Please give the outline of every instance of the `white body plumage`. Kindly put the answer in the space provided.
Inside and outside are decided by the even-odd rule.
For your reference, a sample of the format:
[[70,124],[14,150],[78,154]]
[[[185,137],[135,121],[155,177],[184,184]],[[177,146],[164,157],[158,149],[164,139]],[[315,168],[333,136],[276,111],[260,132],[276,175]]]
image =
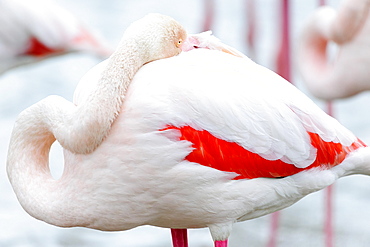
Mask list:
[[[149,63],[139,70],[129,88],[119,115],[105,140],[93,153],[77,155],[65,150],[65,169],[62,177],[56,181],[52,179],[47,167],[47,160],[42,160],[43,166],[36,164],[40,152],[48,152],[48,149],[40,151],[40,146],[34,146],[34,150],[27,150],[24,157],[20,159],[18,154],[9,154],[9,162],[17,164],[8,169],[9,176],[19,176],[16,191],[27,191],[17,195],[24,208],[34,217],[59,226],[83,226],[103,230],[124,230],[145,224],[171,228],[209,227],[215,240],[227,239],[233,222],[258,217],[289,206],[306,195],[330,185],[339,177],[357,172],[366,174],[370,171],[366,166],[367,157],[370,153],[368,148],[361,148],[351,154],[339,165],[327,170],[315,168],[288,177],[277,179],[263,178],[232,180],[238,175],[187,161],[186,156],[193,151],[191,142],[179,140],[179,132],[172,129],[164,130],[168,125],[180,127],[186,125],[198,130],[207,130],[217,138],[237,143],[246,149],[269,160],[280,160],[300,168],[308,167],[315,159],[317,151],[310,142],[308,131],[318,134],[323,140],[350,146],[357,138],[335,120],[324,113],[309,99],[293,86],[276,74],[246,58],[240,58],[217,51],[198,49],[178,56]],[[83,102],[93,88],[105,66],[104,61],[88,73],[77,88],[74,101],[77,105]],[[27,167],[23,167],[19,160],[28,159]],[[16,169],[26,169],[24,173],[16,173]],[[35,172],[43,175],[34,178]],[[39,140],[41,145],[46,140]]]

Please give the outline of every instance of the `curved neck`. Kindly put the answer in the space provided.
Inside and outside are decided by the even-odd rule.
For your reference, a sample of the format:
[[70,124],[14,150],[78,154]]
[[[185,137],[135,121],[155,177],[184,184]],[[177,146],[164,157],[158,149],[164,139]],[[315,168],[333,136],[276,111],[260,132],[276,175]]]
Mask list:
[[[79,153],[84,154],[93,152],[101,143],[107,135],[113,122],[118,115],[129,85],[138,70],[148,59],[145,51],[138,49],[135,42],[128,40],[123,40],[120,45],[120,48],[110,57],[98,83],[96,87],[85,100],[76,107],[70,103],[58,101],[56,106],[55,99],[49,100],[50,104],[54,104],[55,108],[51,109],[57,119],[54,123],[53,134],[63,147],[74,153]],[[55,113],[56,109],[59,112]]]
[[[118,113],[128,86],[137,70],[142,66],[145,55],[125,45],[124,48],[112,55],[97,87],[87,98],[84,102],[77,106],[59,96],[50,96],[42,100],[23,111],[18,117],[14,127],[10,142],[8,153],[7,168],[8,176],[20,203],[27,212],[34,217],[54,225],[63,226],[89,226],[93,217],[85,217],[84,211],[81,207],[87,207],[86,202],[80,202],[81,198],[75,195],[81,194],[78,185],[84,186],[79,180],[79,176],[75,174],[75,178],[69,179],[68,174],[64,173],[61,179],[57,180],[52,178],[49,167],[49,154],[52,143],[56,140],[65,148],[82,153],[86,151],[86,146],[90,145],[88,151],[92,151],[103,139],[110,129],[111,125]],[[91,147],[91,142],[95,145]]]
[[61,226],[84,225],[83,218],[76,218],[76,214],[73,213],[75,206],[80,203],[76,200],[68,200],[67,187],[62,185],[59,181],[53,179],[50,173],[48,160],[50,148],[55,139],[49,130],[48,123],[43,121],[36,115],[40,109],[39,107],[34,107],[28,109],[20,115],[14,127],[9,146],[7,165],[7,170],[8,176],[19,201],[24,209],[31,215],[36,218],[55,225]]

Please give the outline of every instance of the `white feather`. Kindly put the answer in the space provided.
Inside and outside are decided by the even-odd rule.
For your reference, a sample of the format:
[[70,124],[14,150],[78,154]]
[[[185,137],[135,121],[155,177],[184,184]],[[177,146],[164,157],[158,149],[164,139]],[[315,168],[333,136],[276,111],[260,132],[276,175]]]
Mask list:
[[220,139],[236,142],[248,150],[270,160],[280,159],[301,168],[307,167],[315,160],[316,150],[312,145],[307,131],[319,134],[324,141],[340,142],[344,145],[349,145],[356,140],[354,135],[343,127],[334,119],[327,115],[309,99],[287,81],[265,68],[256,64],[250,60],[235,57],[216,51],[200,49],[181,54],[177,57],[148,64],[141,69],[136,76],[130,88],[131,100],[125,103],[134,109],[141,109],[142,114],[151,116],[150,121],[157,124],[154,128],[162,128],[167,124],[178,126],[189,125],[197,129],[207,130]]

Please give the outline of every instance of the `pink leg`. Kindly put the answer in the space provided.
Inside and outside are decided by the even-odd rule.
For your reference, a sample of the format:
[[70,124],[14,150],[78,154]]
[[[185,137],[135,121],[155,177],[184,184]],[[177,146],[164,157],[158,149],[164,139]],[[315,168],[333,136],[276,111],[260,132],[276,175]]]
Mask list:
[[187,233],[187,229],[171,229],[171,233],[172,237],[173,247],[188,247],[188,240]]
[[[334,183],[326,188],[325,207],[325,222],[324,226],[325,238],[326,247],[333,247],[334,245],[333,221],[333,193]],[[329,101],[327,103],[327,107],[326,111],[328,115],[333,116],[334,115],[333,102]]]
[[208,31],[212,29],[213,22],[214,18],[214,4],[215,6],[214,0],[204,0],[205,6],[205,19],[203,27],[203,31]]
[[333,211],[332,213],[333,207],[333,185],[331,185],[326,188],[326,199],[325,197],[326,202],[326,206],[325,211],[326,211],[325,218],[325,225],[324,229],[325,233],[325,237],[326,247],[332,247],[334,246],[333,227]]
[[228,240],[225,240],[221,241],[215,241],[215,245],[213,246],[218,247],[227,247],[228,245]]
[[[289,0],[280,0],[281,8],[281,38],[279,52],[277,57],[276,72],[281,76],[285,78],[286,80],[291,81],[291,72],[290,49],[290,4]],[[272,215],[271,233],[270,238],[268,244],[269,247],[273,247],[277,246],[277,241],[279,224],[280,212],[274,212]]]
[[248,51],[248,55],[251,59],[255,59],[256,51],[255,43],[256,31],[256,16],[255,12],[256,12],[255,4],[255,0],[247,0],[246,5],[247,18],[248,28],[247,39]]
[[270,234],[270,238],[267,245],[269,247],[275,247],[277,246],[278,234],[279,225],[280,215],[280,211],[278,211],[271,214],[271,225],[270,229],[271,233]]

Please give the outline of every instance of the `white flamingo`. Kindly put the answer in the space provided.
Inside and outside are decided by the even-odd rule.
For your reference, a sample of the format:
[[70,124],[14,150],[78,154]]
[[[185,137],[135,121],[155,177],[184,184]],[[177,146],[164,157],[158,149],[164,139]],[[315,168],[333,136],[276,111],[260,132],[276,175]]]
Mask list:
[[51,0],[32,0],[28,1],[20,0],[2,0],[0,3],[0,74],[14,67],[39,61],[49,57],[78,51],[87,52],[103,57],[108,57],[111,53],[110,49],[106,46],[104,41],[95,35],[84,25],[68,11],[59,6]]
[[[129,86],[118,114],[105,139],[92,153],[78,154],[64,149],[65,166],[63,176],[57,181],[51,177],[48,164],[48,154],[53,141],[73,137],[77,143],[82,136],[79,129],[68,128],[63,133],[74,132],[70,137],[58,134],[61,119],[71,117],[60,110],[57,99],[53,105],[44,100],[23,111],[17,119],[10,142],[7,165],[7,172],[18,199],[25,210],[34,217],[54,225],[65,227],[79,226],[108,231],[120,231],[143,225],[173,228],[174,246],[187,246],[186,228],[209,227],[216,247],[225,247],[234,223],[262,216],[289,206],[308,194],[319,190],[335,182],[338,178],[353,174],[370,174],[370,149],[337,121],[326,114],[307,97],[280,76],[244,57],[234,56],[218,51],[220,42],[211,38],[208,44],[206,34],[190,36],[182,46],[177,44],[182,38],[178,31],[170,30],[174,38],[166,39],[176,55],[178,45],[188,52],[149,63],[139,69]],[[109,93],[116,79],[124,76],[121,68],[127,55],[122,44],[117,52],[109,59],[91,70],[82,81],[75,96],[76,107],[85,105],[87,113],[83,122],[77,114],[75,121],[81,124],[97,115],[102,115],[97,121],[110,122],[105,119],[105,101],[112,101],[116,92],[109,98],[104,98],[102,107],[98,101],[91,103],[92,95]],[[155,38],[169,36],[160,34],[152,19],[147,25],[139,25],[125,33],[123,41],[133,34],[147,34],[147,38],[138,40],[147,44],[140,48],[130,42],[124,44],[138,52],[163,43]],[[100,127],[89,129],[97,135],[101,134]],[[82,140],[80,146],[89,144]],[[191,49],[195,47],[208,49]]]
[[[308,20],[302,30],[301,36],[298,45],[298,49],[297,62],[304,81],[309,91],[315,96],[322,99],[327,100],[349,97],[365,90],[370,90],[370,72],[369,68],[370,60],[370,49],[368,44],[370,43],[370,0],[344,0],[341,4],[337,11],[328,6],[324,6],[317,9]],[[332,62],[330,60],[327,53],[327,45],[330,43],[336,43],[338,50]]]

